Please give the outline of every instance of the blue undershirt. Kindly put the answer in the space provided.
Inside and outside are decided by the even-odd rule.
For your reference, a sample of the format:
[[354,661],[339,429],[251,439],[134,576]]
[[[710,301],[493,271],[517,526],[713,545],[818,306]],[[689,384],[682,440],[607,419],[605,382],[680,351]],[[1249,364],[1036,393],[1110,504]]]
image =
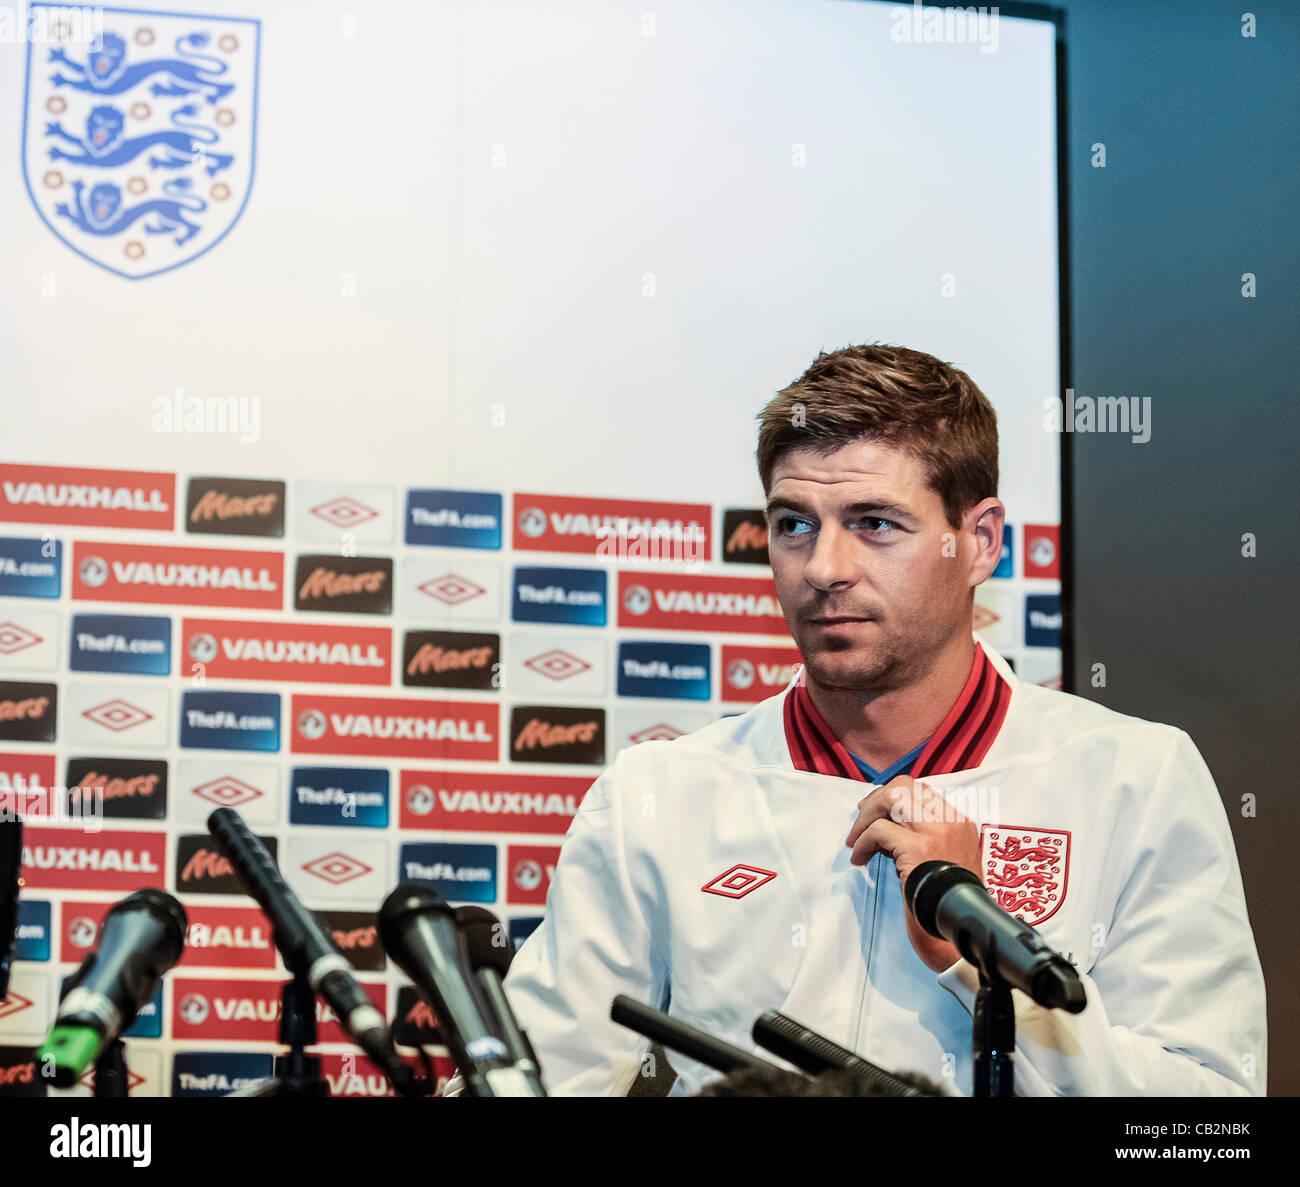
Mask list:
[[897,775],[909,773],[910,769],[927,744],[928,740],[898,760],[883,771],[877,771],[864,760],[851,752],[849,753],[867,780],[874,784],[881,785],[886,784]]

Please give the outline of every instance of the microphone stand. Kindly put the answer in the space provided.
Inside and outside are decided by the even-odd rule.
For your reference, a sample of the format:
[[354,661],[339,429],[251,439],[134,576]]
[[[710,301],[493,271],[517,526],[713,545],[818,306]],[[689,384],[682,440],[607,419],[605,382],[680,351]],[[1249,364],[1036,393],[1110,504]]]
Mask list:
[[305,971],[299,970],[282,986],[278,1041],[289,1049],[275,1056],[272,1076],[226,1094],[230,1097],[329,1097],[329,1088],[321,1073],[321,1057],[307,1053],[306,1048],[317,1044],[317,1031],[315,1009],[315,995]]
[[94,1065],[94,1078],[93,1097],[98,1098],[124,1098],[128,1096],[128,1071],[125,1059],[125,1046],[120,1036],[105,1047]]
[[999,977],[987,975],[982,964],[978,964],[979,982],[973,1017],[972,1044],[973,1068],[973,1096],[978,1097],[1011,1097],[1014,1093],[1015,1021],[1011,987]]

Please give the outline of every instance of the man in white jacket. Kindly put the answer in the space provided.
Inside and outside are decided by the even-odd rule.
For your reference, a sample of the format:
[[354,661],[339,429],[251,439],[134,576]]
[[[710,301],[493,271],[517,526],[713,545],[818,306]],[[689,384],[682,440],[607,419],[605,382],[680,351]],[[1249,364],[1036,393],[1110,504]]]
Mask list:
[[[964,1096],[972,1089],[970,1043],[977,974],[951,944],[923,933],[903,903],[902,882],[924,860],[950,861],[977,872],[995,901],[1036,928],[1080,972],[1089,1004],[1078,1016],[1040,1009],[1016,990],[1016,1091],[1023,1095],[1263,1095],[1266,1085],[1264,988],[1227,817],[1211,776],[1187,734],[1022,681],[971,632],[973,593],[999,562],[1005,512],[997,493],[997,434],[994,410],[969,377],[922,352],[870,345],[824,354],[762,411],[757,463],[768,496],[769,548],[778,597],[805,664],[785,692],[684,738],[625,749],[590,789],[564,842],[541,924],[517,954],[505,987],[553,1094],[625,1094],[641,1073],[648,1042],[609,1020],[610,999],[623,992],[748,1050],[754,1018],[774,1007],[886,1069],[917,1072]],[[675,1096],[695,1091],[719,1073],[675,1054]]]

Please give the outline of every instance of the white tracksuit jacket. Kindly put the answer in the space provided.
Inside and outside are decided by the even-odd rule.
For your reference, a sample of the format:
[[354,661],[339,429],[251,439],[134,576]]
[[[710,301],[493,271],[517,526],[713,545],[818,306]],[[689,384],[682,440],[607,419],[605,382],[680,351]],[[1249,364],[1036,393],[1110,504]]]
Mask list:
[[[888,1070],[915,1070],[960,1096],[972,1093],[971,1031],[977,973],[964,959],[937,975],[916,956],[907,938],[900,881],[892,859],[877,853],[864,868],[851,865],[845,839],[869,786],[795,680],[786,691],[690,735],[624,749],[590,789],[564,841],[540,926],[519,949],[504,986],[535,1049],[552,1095],[623,1095],[637,1077],[648,1041],[609,1020],[611,998],[627,994],[750,1051],[752,1022],[765,1009],[777,1009]],[[1015,1091],[1022,1095],[1263,1095],[1266,1087],[1265,992],[1229,825],[1212,777],[1189,737],[1179,729],[1124,716],[1080,698],[1020,682],[997,654],[977,640],[975,663],[962,695],[911,771],[939,790],[964,788],[963,812],[983,803],[980,873],[995,900],[1037,928],[1081,973],[1089,1004],[1079,1016],[1042,1010],[1016,990]],[[696,1091],[719,1073],[671,1051],[678,1096]]]

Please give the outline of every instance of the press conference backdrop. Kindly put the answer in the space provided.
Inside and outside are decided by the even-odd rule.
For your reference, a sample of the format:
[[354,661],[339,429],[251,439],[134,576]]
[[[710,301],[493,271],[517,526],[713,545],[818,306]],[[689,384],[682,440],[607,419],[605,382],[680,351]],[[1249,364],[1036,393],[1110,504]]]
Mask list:
[[[373,911],[395,882],[426,879],[453,901],[488,904],[519,943],[539,921],[560,842],[587,786],[620,748],[692,730],[782,690],[797,658],[773,597],[753,461],[756,411],[823,349],[876,340],[923,348],[968,370],[998,408],[1008,533],[1000,570],[980,594],[975,625],[1033,682],[1060,683],[1059,436],[1045,428],[1044,402],[1059,394],[1055,70],[1052,26],[1003,16],[995,39],[926,43],[890,4],[772,0],[762,3],[386,3],[346,16],[305,3],[208,0],[201,13],[108,9],[89,53],[78,25],[32,6],[28,38],[0,45],[0,203],[6,234],[0,572],[0,787],[29,817],[18,969],[0,1015],[0,1092],[43,1092],[30,1055],[108,905],[143,884],[177,892],[191,916],[188,950],[127,1044],[135,1093],[216,1094],[270,1070],[282,977],[265,918],[239,891],[203,825],[214,806],[234,805],[274,850],[290,885],[319,912],[406,1044],[437,1041],[429,1019],[376,946]],[[385,1086],[323,1018],[326,1068],[335,1092],[373,1094]],[[75,812],[102,787],[103,831],[85,832]]]

